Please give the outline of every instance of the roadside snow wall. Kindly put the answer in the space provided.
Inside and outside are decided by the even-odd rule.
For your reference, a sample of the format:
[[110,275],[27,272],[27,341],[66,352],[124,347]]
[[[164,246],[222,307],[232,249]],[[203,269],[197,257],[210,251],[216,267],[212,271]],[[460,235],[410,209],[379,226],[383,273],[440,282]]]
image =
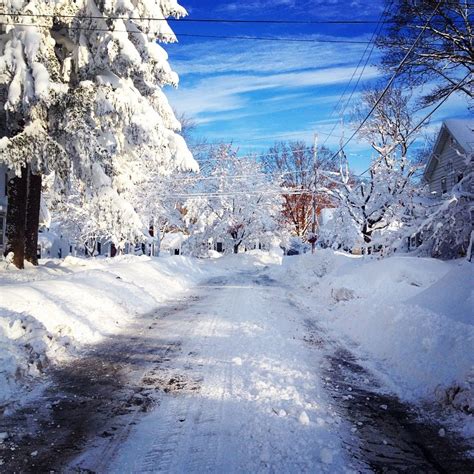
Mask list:
[[123,256],[112,259],[83,259],[68,257],[63,261],[48,261],[40,267],[19,271],[11,267],[0,269],[0,410],[11,402],[19,400],[26,392],[30,382],[36,381],[49,363],[61,361],[73,356],[83,345],[99,343],[106,336],[119,333],[138,314],[144,314],[154,310],[174,296],[181,295],[203,277],[197,261],[182,257],[153,259],[148,257]]
[[343,338],[362,358],[365,364],[377,372],[389,388],[406,401],[438,397],[454,387],[458,394],[458,408],[474,411],[474,265],[464,260],[446,262],[429,258],[393,257],[380,260],[369,257],[357,257],[322,249],[315,254],[286,258],[281,269],[276,270],[280,278],[285,280],[308,313],[337,340]]

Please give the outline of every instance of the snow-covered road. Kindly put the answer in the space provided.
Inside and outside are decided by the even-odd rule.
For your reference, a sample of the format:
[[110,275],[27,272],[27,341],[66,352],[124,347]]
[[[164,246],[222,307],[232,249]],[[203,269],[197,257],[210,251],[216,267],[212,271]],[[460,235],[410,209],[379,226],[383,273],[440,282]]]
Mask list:
[[303,342],[304,328],[285,290],[259,271],[237,273],[231,276],[213,279],[199,289],[200,298],[190,307],[159,321],[156,331],[161,339],[180,348],[167,365],[148,375],[148,384],[162,387],[164,379],[170,382],[168,392],[160,396],[159,405],[133,427],[124,442],[109,440],[107,450],[101,442],[95,450],[87,451],[72,465],[100,472],[260,472],[306,472],[315,470],[332,472],[349,461],[343,459],[339,441],[332,427],[336,420],[322,389],[319,377],[315,376],[317,365],[314,355]]
[[420,419],[412,408],[384,390],[379,381],[349,349],[333,339],[319,324],[317,314],[300,303],[300,290],[282,279],[261,261],[230,260],[219,264],[205,263],[203,283],[155,311],[137,317],[120,333],[92,346],[73,362],[51,370],[51,385],[41,396],[2,421],[2,429],[13,435],[0,452],[5,472],[77,472],[120,473],[165,472],[173,473],[230,472],[367,472],[388,468],[411,472],[471,472],[472,463],[464,458],[465,447],[442,436],[436,423]]

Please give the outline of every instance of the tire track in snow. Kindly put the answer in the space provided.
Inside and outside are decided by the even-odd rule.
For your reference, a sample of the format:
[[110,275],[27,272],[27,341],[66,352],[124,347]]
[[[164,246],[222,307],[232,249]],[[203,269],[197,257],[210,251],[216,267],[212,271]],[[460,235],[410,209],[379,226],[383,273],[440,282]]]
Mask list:
[[[88,470],[90,465],[99,466],[110,458],[128,435],[131,426],[158,402],[156,395],[169,388],[170,378],[157,380],[152,387],[149,383],[158,367],[165,374],[171,375],[167,367],[172,359],[178,356],[180,348],[178,339],[165,340],[160,336],[158,325],[166,325],[166,320],[196,301],[195,296],[172,302],[155,312],[137,317],[133,324],[121,334],[83,351],[82,355],[70,363],[49,369],[50,385],[43,393],[10,416],[3,416],[0,421],[0,431],[8,431],[9,441],[0,445],[1,471],[29,473]],[[65,469],[65,465],[79,453],[78,462]],[[87,450],[87,466],[81,467],[81,462],[86,460],[79,455]]]
[[[138,472],[158,472],[187,471],[195,465],[207,470],[208,461],[217,450],[217,433],[213,430],[199,430],[200,425],[211,425],[221,418],[216,408],[211,410],[203,405],[206,400],[201,394],[179,393],[162,397],[160,407],[140,424],[140,430],[146,432],[146,437],[141,437],[139,432],[132,433],[130,437],[140,439],[142,456],[135,456],[131,459],[120,458],[113,460],[107,471],[112,472],[119,472],[123,469]],[[181,326],[185,325],[189,329],[180,332],[183,340],[194,341],[201,339],[200,343],[193,346],[183,367],[175,367],[175,370],[190,371],[201,380],[206,380],[214,367],[210,358],[205,356],[212,344],[212,338],[216,337],[217,313],[206,313],[206,307],[202,308],[199,303],[193,307],[191,312],[178,315],[174,324]],[[224,283],[219,279],[213,279],[208,283],[211,288]],[[184,464],[191,457],[192,465],[188,466]],[[207,299],[205,294],[203,300]]]
[[[305,360],[309,352],[293,334],[299,325],[289,316],[296,309],[290,305],[282,288],[262,276],[260,268],[249,272],[236,273],[224,280],[211,280],[200,302],[177,316],[174,322],[177,326],[193,322],[194,327],[183,332],[182,354],[192,354],[188,360],[173,359],[173,368],[178,371],[186,365],[195,373],[199,369],[199,375],[202,380],[200,393],[179,393],[163,396],[159,406],[131,431],[129,438],[108,468],[108,472],[299,472],[314,472],[316,465],[319,472],[334,472],[332,450],[339,442],[328,438],[328,428],[300,421],[302,411],[318,410],[314,388],[317,378]],[[201,313],[198,317],[192,315],[192,311]]]

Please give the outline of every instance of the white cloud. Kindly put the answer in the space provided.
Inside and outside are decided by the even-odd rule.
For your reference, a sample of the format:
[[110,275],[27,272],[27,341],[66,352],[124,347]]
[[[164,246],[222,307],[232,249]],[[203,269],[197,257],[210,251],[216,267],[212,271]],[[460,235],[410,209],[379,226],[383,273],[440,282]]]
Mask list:
[[[197,44],[172,46],[171,64],[181,77],[190,74],[207,75],[242,72],[263,73],[283,72],[308,68],[348,65],[355,64],[361,56],[367,45],[362,44],[266,42],[254,42],[243,40],[223,40],[219,41],[206,41]],[[354,39],[362,41],[366,40],[367,36],[360,36]],[[373,54],[372,61],[376,60],[377,56]],[[315,37],[303,37],[307,40]]]
[[[274,94],[272,101],[278,101],[281,95],[287,95],[289,91],[294,93],[309,88],[321,88],[326,86],[345,83],[352,74],[353,67],[340,67],[308,70],[262,75],[248,74],[219,75],[201,79],[193,83],[183,82],[179,90],[168,93],[172,103],[177,109],[197,118],[201,115],[232,111],[247,108],[250,104],[248,94],[260,91],[266,91]],[[375,67],[367,67],[362,80],[375,78],[379,73]],[[318,100],[314,90],[299,93],[299,101],[305,100],[305,96],[312,100]],[[298,102],[288,102],[289,106]],[[206,117],[208,122],[210,117]]]
[[259,11],[266,10],[270,8],[283,7],[290,7],[290,8],[295,6],[296,0],[255,0],[251,1],[239,2],[234,2],[226,3],[217,7],[214,11],[221,12],[230,12],[234,13],[254,11]]
[[235,17],[247,16],[251,14],[261,13],[265,14],[290,12],[294,15],[317,18],[351,18],[356,10],[358,17],[373,17],[383,10],[384,4],[384,0],[373,0],[369,2],[365,0],[353,0],[344,4],[351,8],[341,8],[341,0],[246,0],[239,2],[226,2],[222,3],[216,2],[213,11],[217,13],[231,14]]

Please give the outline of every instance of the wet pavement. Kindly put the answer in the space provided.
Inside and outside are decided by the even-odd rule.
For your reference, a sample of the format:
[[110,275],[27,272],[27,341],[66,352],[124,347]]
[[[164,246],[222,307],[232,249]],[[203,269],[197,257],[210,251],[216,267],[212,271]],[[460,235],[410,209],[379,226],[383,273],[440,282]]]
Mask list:
[[72,363],[50,368],[47,373],[50,382],[42,394],[9,416],[0,418],[0,432],[8,432],[8,437],[0,446],[0,473],[39,473],[64,472],[68,461],[80,454],[87,442],[95,438],[104,440],[104,444],[110,444],[110,439],[114,438],[116,444],[126,437],[129,430],[138,417],[153,409],[159,402],[159,394],[189,389],[198,390],[198,383],[192,382],[182,375],[167,370],[168,363],[181,351],[179,341],[163,341],[153,331],[158,321],[173,313],[181,311],[196,301],[197,297],[192,297],[137,319],[135,335],[114,336],[100,344],[84,350],[80,358],[75,359]]
[[358,460],[366,472],[389,473],[474,473],[474,459],[467,456],[469,449],[461,439],[451,432],[447,434],[445,430],[436,420],[442,418],[441,407],[432,407],[413,406],[403,402],[394,395],[384,393],[375,376],[362,366],[360,361],[347,349],[328,339],[322,330],[312,320],[307,320],[306,325],[309,331],[305,340],[308,344],[326,352],[324,365],[325,389],[334,401],[334,407],[347,426],[347,433],[343,442],[351,458]]

